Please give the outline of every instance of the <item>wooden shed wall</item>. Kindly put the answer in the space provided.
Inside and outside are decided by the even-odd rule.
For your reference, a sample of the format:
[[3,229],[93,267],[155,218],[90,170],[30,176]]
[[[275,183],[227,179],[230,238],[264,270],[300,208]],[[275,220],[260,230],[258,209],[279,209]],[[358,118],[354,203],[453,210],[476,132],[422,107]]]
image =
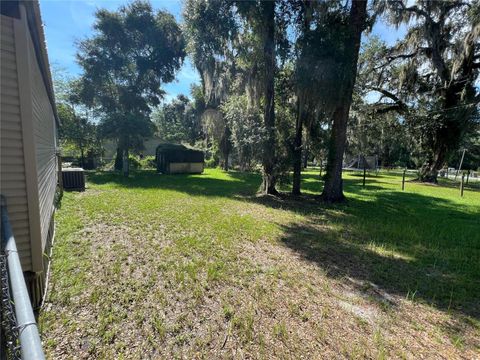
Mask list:
[[54,210],[54,200],[57,183],[56,137],[55,120],[53,111],[38,63],[35,59],[35,53],[30,35],[28,39],[29,52],[32,56],[30,63],[30,73],[32,97],[32,112],[33,132],[35,147],[36,164],[38,184],[38,192],[41,230],[42,252],[45,248],[52,217]]
[[168,173],[172,174],[183,173],[193,173],[193,174],[197,173],[199,174],[203,172],[204,167],[204,163],[194,163],[184,162],[182,163],[170,163],[166,166],[168,166]]
[[1,93],[1,110],[0,132],[1,136],[0,153],[0,164],[1,168],[0,183],[0,192],[7,198],[8,210],[13,232],[15,236],[22,264],[23,270],[31,270],[32,265],[31,258],[31,251],[28,203],[27,199],[26,178],[23,145],[23,133],[21,117],[16,53],[14,21],[19,21],[2,15],[1,20],[1,79],[0,83]]

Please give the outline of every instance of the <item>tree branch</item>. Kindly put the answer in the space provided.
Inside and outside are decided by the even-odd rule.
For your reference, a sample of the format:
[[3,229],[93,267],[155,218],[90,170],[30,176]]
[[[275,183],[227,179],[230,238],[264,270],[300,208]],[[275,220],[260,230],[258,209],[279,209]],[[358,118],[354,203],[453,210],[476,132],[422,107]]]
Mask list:
[[394,101],[396,110],[400,111],[401,112],[406,112],[408,109],[408,107],[401,99],[391,92],[382,88],[378,87],[371,86],[367,86],[366,88],[372,91],[380,92],[383,96],[388,98]]
[[389,98],[397,103],[402,103],[402,101],[395,95],[387,90],[377,87],[371,86],[367,86],[367,90],[368,89],[372,91],[376,91]]
[[400,59],[406,59],[414,57],[420,52],[418,50],[414,52],[409,54],[402,54],[387,56],[388,63],[390,63],[395,60]]
[[432,51],[432,47],[418,47],[414,52],[407,54],[403,54],[391,55],[387,56],[387,60],[389,64],[390,63],[398,59],[407,59],[412,58],[420,54],[420,53],[424,52],[427,57],[428,57],[428,53]]
[[394,111],[401,112],[401,113],[405,111],[404,110],[400,105],[396,104],[375,104],[373,107],[373,112],[378,114],[382,114]]

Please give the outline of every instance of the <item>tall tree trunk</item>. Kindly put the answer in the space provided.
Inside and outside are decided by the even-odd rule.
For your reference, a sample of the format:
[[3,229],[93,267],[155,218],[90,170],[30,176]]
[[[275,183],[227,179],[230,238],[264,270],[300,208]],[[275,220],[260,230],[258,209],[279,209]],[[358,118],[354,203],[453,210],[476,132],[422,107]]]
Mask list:
[[358,56],[361,42],[361,35],[365,27],[367,12],[367,0],[352,0],[350,12],[350,35],[345,42],[346,48],[349,49],[348,60],[343,64],[344,68],[339,70],[343,72],[344,76],[341,92],[340,100],[334,110],[332,128],[328,151],[325,183],[322,195],[323,201],[334,202],[339,202],[344,200],[343,190],[342,169],[343,157],[345,149],[347,125],[350,107],[352,100],[352,95],[357,73]]
[[265,104],[264,113],[264,124],[266,131],[266,138],[263,147],[263,157],[262,161],[263,169],[263,177],[262,192],[265,194],[276,194],[278,193],[275,187],[276,183],[275,168],[274,170],[276,157],[275,152],[276,139],[275,132],[274,86],[275,66],[275,1],[265,1],[261,3],[262,8],[264,32],[263,36],[264,44],[264,49],[265,71],[264,75],[265,87],[264,100]]
[[350,104],[343,106],[337,107],[333,115],[333,122],[329,144],[327,159],[324,190],[323,188],[322,197],[325,201],[332,202],[339,202],[344,200],[343,189],[342,171],[343,161],[343,156],[345,148],[347,123],[349,110],[346,106],[350,107]]
[[467,87],[466,92],[462,84],[454,83],[444,90],[443,98],[442,126],[439,126],[434,133],[434,139],[432,147],[432,156],[426,160],[419,172],[419,178],[422,182],[437,183],[438,173],[444,165],[446,160],[451,153],[459,148],[462,139],[468,124],[468,120],[474,111],[465,107],[465,103],[469,100],[462,100],[461,96],[462,90],[473,98],[471,87]]
[[297,111],[295,133],[293,148],[293,176],[292,195],[301,195],[301,181],[302,159],[302,153],[303,113],[303,109],[301,96],[298,97]]
[[231,148],[231,141],[230,143],[231,132],[228,126],[225,126],[224,133],[221,140],[220,146],[222,154],[223,160],[222,167],[224,171],[228,171],[229,169],[229,156]]
[[447,150],[446,146],[441,146],[435,150],[434,155],[423,164],[419,172],[419,180],[423,182],[433,183],[437,183],[438,173],[445,163],[446,158],[447,154]]
[[228,171],[229,169],[229,153],[228,151],[223,154],[224,160],[222,166],[222,168],[224,171]]
[[305,141],[304,149],[303,154],[303,161],[302,168],[305,169],[308,167],[309,149],[307,145],[307,141]]
[[[293,150],[293,178],[292,195],[301,195],[301,182],[302,160],[303,127],[306,119],[305,102],[308,97],[307,92],[308,92],[301,84],[297,84],[296,92],[297,98],[297,108],[294,143]],[[305,34],[309,33],[312,16],[313,2],[311,1],[304,1],[303,3],[304,9],[302,27],[302,33]],[[304,61],[305,50],[300,52],[300,57],[297,61],[297,66]]]
[[81,157],[81,167],[84,168],[85,168],[85,159],[84,150],[83,146],[80,147]]
[[293,155],[293,176],[292,195],[301,195],[301,179],[302,161],[301,141],[302,143],[301,136],[299,141],[297,134],[295,137]]
[[116,154],[116,156],[114,166],[114,170],[121,171],[123,167],[123,150],[121,147],[117,147]]
[[122,165],[123,171],[123,175],[126,177],[130,176],[129,175],[129,151],[127,146],[124,150],[123,157],[123,167]]

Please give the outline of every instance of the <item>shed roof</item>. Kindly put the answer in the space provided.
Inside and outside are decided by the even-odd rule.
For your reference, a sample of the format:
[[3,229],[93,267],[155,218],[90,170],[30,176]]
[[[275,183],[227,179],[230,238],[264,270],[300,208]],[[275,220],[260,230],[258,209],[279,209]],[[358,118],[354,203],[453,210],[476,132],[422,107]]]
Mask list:
[[170,162],[204,162],[204,151],[192,149],[180,144],[162,143],[157,146],[156,155],[163,154],[165,161]]
[[189,148],[181,144],[166,143],[162,143],[157,146],[157,151],[185,151],[190,150]]

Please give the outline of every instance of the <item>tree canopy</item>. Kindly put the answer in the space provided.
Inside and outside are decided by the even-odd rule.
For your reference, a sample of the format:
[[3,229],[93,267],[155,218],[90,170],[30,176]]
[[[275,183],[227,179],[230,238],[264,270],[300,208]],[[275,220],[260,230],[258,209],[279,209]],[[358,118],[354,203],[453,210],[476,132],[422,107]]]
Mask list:
[[151,107],[159,104],[164,94],[161,84],[173,81],[176,73],[181,66],[185,55],[183,35],[173,16],[165,11],[154,11],[150,3],[143,1],[134,1],[128,5],[120,7],[118,11],[98,10],[95,15],[94,36],[80,42],[77,57],[83,71],[80,81],[81,90],[78,95],[87,106],[97,109],[100,114],[100,129],[103,135],[116,140],[120,151],[124,152],[128,159],[128,149],[141,143],[143,138],[154,133],[154,127],[150,119]]
[[[147,1],[135,1],[114,11],[97,10],[93,36],[78,43],[78,60],[83,69],[81,78],[70,82],[67,106],[61,109],[67,119],[88,119],[75,113],[78,104],[88,107],[99,122],[96,134],[117,141],[119,158],[128,157],[128,149],[141,149],[144,138],[155,134],[166,141],[200,146],[206,151],[209,164],[220,165],[227,171],[231,166],[246,170],[262,170],[263,178],[260,190],[265,194],[277,194],[277,181],[292,181],[292,194],[301,194],[301,171],[312,159],[325,166],[322,200],[334,202],[344,200],[342,174],[346,156],[375,155],[382,166],[417,167],[421,181],[436,181],[440,169],[457,163],[466,148],[465,167],[478,168],[479,135],[480,4],[460,1],[371,1],[363,0],[322,2],[307,0],[241,1],[185,0],[182,28],[168,12],[154,10]],[[200,74],[201,84],[192,86],[191,95],[180,95],[165,103],[163,84],[173,80],[187,55]],[[388,27],[403,27],[407,31],[394,45],[388,45],[374,36],[364,37],[380,18]]]
[[392,47],[388,47],[377,40],[372,41],[367,47],[361,68],[362,84],[365,90],[376,92],[381,95],[376,108],[377,112],[395,111],[403,116],[412,140],[418,147],[422,160],[420,175],[420,180],[436,182],[438,172],[464,139],[479,128],[478,105],[480,98],[478,87],[475,83],[478,79],[480,64],[478,60],[480,56],[479,40],[480,34],[480,4],[457,1],[420,1],[410,7],[402,1],[386,2],[385,10],[390,22],[395,25],[408,24],[406,36]]

